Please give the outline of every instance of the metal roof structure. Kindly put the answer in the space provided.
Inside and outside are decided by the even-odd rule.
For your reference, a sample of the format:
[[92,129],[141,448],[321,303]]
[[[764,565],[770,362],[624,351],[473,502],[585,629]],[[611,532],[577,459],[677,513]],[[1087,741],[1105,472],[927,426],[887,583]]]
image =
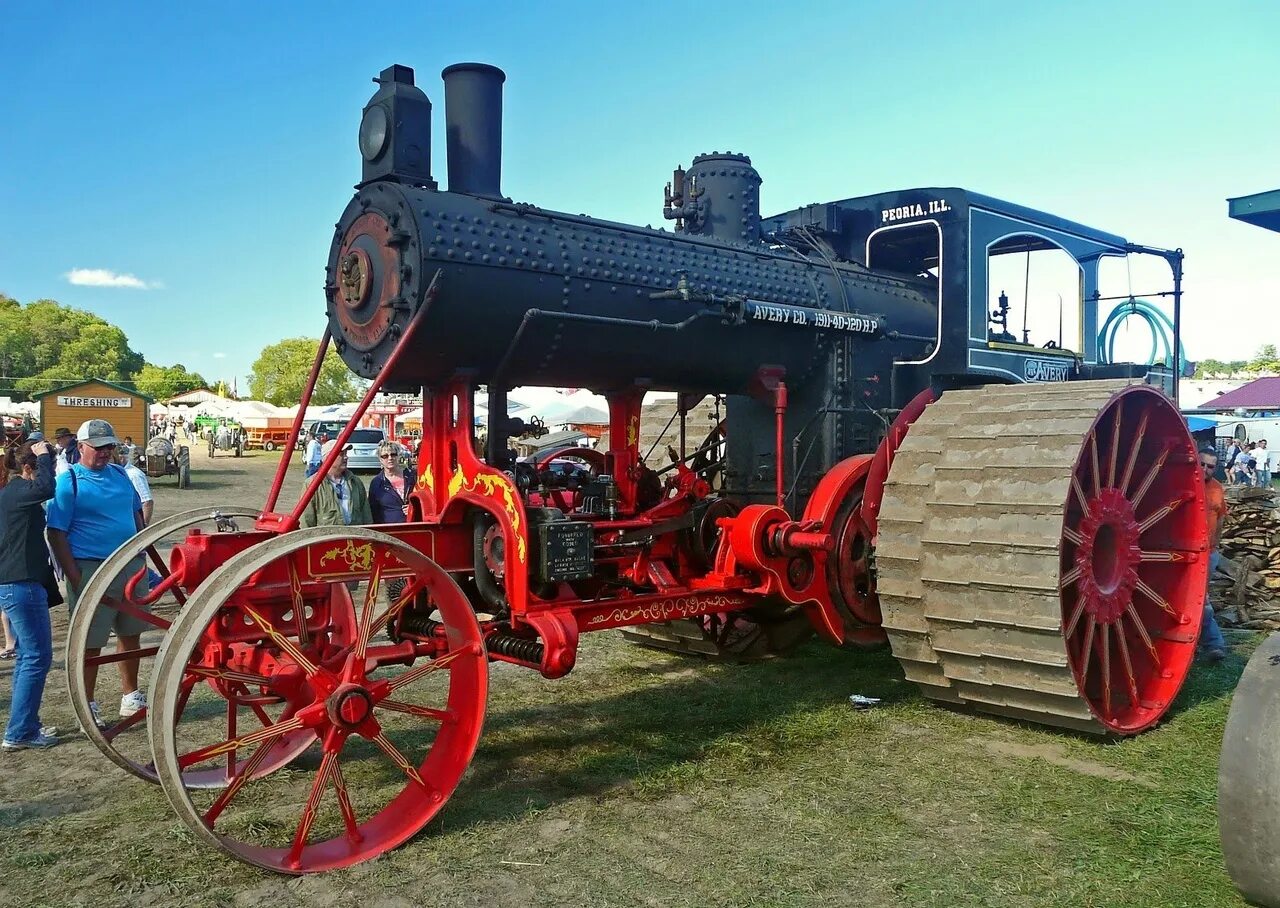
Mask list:
[[1229,217],[1270,230],[1280,232],[1280,189],[1228,199]]
[[1200,409],[1227,410],[1242,407],[1249,409],[1280,409],[1280,377],[1262,377],[1254,380],[1232,391],[1227,392],[1203,404]]

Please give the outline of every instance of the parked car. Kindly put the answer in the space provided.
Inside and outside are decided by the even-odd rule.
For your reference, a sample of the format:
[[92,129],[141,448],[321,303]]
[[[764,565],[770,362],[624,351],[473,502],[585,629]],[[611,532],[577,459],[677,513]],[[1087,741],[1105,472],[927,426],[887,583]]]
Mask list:
[[359,471],[367,470],[376,471],[381,469],[377,448],[385,440],[385,434],[382,429],[358,428],[353,431],[348,443],[350,447],[348,454],[347,464],[349,469]]

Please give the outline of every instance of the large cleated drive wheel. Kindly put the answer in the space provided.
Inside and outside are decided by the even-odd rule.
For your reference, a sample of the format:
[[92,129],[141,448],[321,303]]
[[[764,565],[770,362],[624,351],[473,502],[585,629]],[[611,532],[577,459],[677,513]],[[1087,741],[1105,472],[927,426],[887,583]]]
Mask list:
[[[83,732],[102,753],[127,772],[146,781],[158,782],[145,729],[146,707],[127,718],[116,719],[113,700],[102,693],[108,689],[116,691],[115,664],[123,659],[113,643],[97,654],[88,655],[87,644],[94,617],[123,609],[151,627],[142,636],[141,649],[124,654],[139,659],[139,687],[146,690],[162,636],[167,633],[177,612],[186,604],[188,594],[178,578],[172,578],[165,556],[168,550],[193,530],[208,533],[235,531],[237,518],[252,520],[258,512],[240,508],[201,509],[180,513],[146,527],[106,559],[85,584],[71,618],[67,644],[66,670],[71,703]],[[185,783],[196,788],[223,785],[227,779],[223,771],[195,770],[185,775]],[[87,674],[98,673],[97,695],[102,701],[106,728],[97,728],[89,704]],[[143,570],[161,578],[154,589],[137,582],[130,586],[129,581]],[[125,602],[107,597],[110,588],[124,584]]]
[[[414,835],[442,809],[471,761],[484,719],[488,666],[482,635],[468,599],[448,573],[408,543],[363,527],[322,527],[295,531],[262,543],[226,561],[200,585],[162,645],[153,686],[149,730],[160,783],[179,817],[200,839],[241,860],[279,873],[302,874],[350,866],[393,849]],[[428,642],[387,643],[380,632],[423,592],[435,606]],[[221,791],[193,791],[183,778],[195,767],[229,765],[229,781]],[[295,756],[290,740],[304,734],[311,749],[287,771],[268,776],[262,767],[279,763],[281,749]],[[222,672],[192,690],[187,684],[193,665]],[[408,580],[403,591],[387,602],[384,589],[398,578]]]
[[1154,388],[1106,381],[1045,385],[994,386],[946,393],[915,421],[896,456],[883,495],[876,546],[879,596],[892,649],[911,679],[932,699],[1009,717],[1103,734],[1132,735],[1152,726],[1170,708],[1194,657],[1206,587],[1207,547],[1203,484],[1193,441],[1175,406]]
[[1280,634],[1274,634],[1254,652],[1236,689],[1226,727],[1219,766],[1218,816],[1224,857],[1229,874],[1239,889],[1252,903],[1269,908],[1280,908]]

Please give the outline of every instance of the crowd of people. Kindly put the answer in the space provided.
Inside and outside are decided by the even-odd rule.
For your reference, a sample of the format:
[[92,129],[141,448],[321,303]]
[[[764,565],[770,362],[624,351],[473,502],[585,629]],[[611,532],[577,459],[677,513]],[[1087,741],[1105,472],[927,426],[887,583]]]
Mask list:
[[[108,557],[152,520],[154,503],[146,476],[133,462],[138,452],[130,437],[118,438],[110,422],[91,418],[74,433],[67,428],[56,429],[52,445],[35,431],[2,471],[7,482],[0,484],[0,606],[4,619],[5,646],[0,658],[14,660],[10,715],[0,747],[7,751],[53,747],[62,740],[56,727],[41,723],[40,708],[53,653],[51,608],[66,601],[73,613],[87,584]],[[378,450],[381,469],[368,486],[347,468],[346,449],[336,453],[300,519],[301,526],[348,526],[405,522],[415,477],[401,466],[399,446],[385,441]],[[147,624],[135,615],[108,605],[124,599],[127,579],[141,574],[132,596],[135,602],[149,590],[148,575],[140,555],[114,576],[90,625],[85,656],[96,658],[114,635],[118,654],[138,651]],[[120,719],[131,717],[148,705],[139,683],[139,658],[116,659],[123,694],[117,711]],[[308,476],[313,476],[335,451],[336,440],[310,437],[307,448]],[[109,720],[96,698],[97,664],[85,661],[85,685],[94,722],[104,729]],[[388,583],[390,595],[397,596],[405,581]]]
[[1273,474],[1280,471],[1280,451],[1273,452],[1269,447],[1266,439],[1260,439],[1255,442],[1242,443],[1234,438],[1228,445],[1225,452],[1224,468],[1228,484],[1267,488],[1271,487]]
[[[21,473],[0,487],[0,604],[6,620],[6,652],[15,660],[10,715],[0,747],[7,751],[52,747],[60,742],[58,728],[40,722],[40,707],[53,653],[50,608],[63,602],[63,590],[72,611],[91,576],[111,554],[143,527],[150,516],[151,492],[140,492],[147,480],[135,466],[130,474],[125,445],[108,421],[91,418],[74,435],[66,428],[57,429],[51,446],[39,432],[32,433],[16,458]],[[119,653],[138,651],[144,622],[115,609],[105,608],[97,614],[90,630],[88,655],[97,655],[114,631]],[[139,659],[135,657],[117,661],[124,693],[117,712],[124,719],[146,708],[146,699],[138,685]],[[85,664],[92,717],[104,728],[106,723],[95,699],[96,664]],[[106,597],[120,599],[126,579],[144,568],[140,558],[113,581]],[[146,590],[145,572],[139,589]]]

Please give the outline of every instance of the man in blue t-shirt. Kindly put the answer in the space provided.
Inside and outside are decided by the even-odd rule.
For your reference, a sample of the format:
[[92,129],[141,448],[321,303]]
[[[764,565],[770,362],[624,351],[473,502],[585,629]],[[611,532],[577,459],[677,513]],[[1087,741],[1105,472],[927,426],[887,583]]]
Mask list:
[[[54,497],[48,507],[47,522],[50,545],[66,577],[68,605],[73,612],[84,585],[105,560],[144,526],[140,498],[124,469],[111,462],[119,443],[113,427],[106,420],[94,419],[86,421],[77,433],[80,461],[57,478]],[[86,651],[88,657],[98,656],[114,628],[118,653],[137,650],[147,623],[108,605],[111,600],[123,600],[126,581],[144,568],[144,561],[140,554],[114,579],[92,621]],[[146,707],[146,697],[138,688],[138,658],[118,661],[123,693],[119,715],[126,719]],[[94,695],[98,665],[84,665],[86,691],[94,717],[101,728],[103,724]],[[145,594],[148,588],[145,578],[135,587],[135,595]]]

